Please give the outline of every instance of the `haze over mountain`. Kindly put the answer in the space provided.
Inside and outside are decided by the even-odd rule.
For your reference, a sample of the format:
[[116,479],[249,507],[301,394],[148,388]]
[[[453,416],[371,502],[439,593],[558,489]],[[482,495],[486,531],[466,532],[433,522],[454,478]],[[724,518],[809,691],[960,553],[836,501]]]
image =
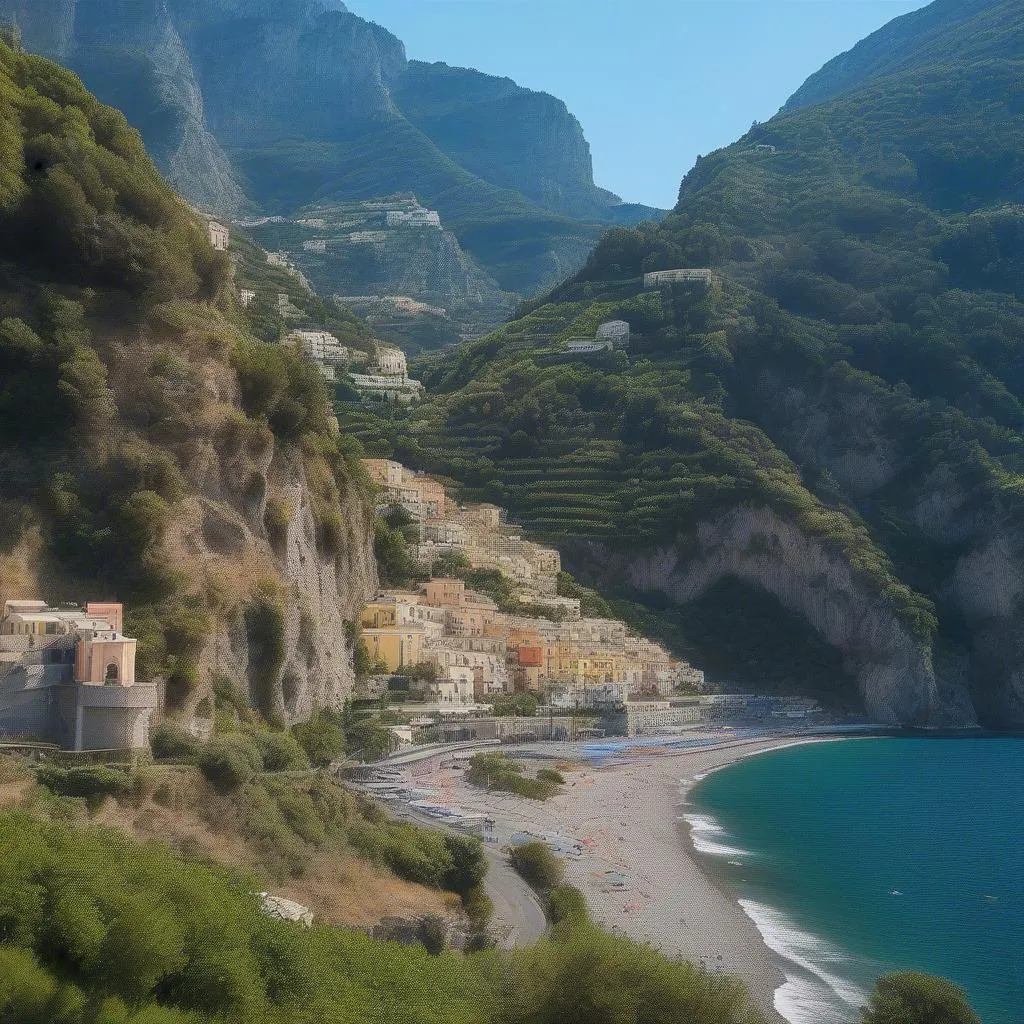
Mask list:
[[[368,445],[467,481],[466,496],[487,496],[510,506],[526,526],[558,541],[574,572],[633,601],[633,612],[719,677],[755,686],[804,687],[893,722],[1019,725],[1024,721],[1024,555],[1024,392],[1020,340],[1024,333],[1024,25],[1018,0],[943,0],[892,23],[814,75],[779,115],[696,165],[683,182],[677,207],[662,224],[608,231],[584,270],[496,334],[440,358],[425,369],[432,398],[412,416],[404,437],[366,422],[357,425]],[[583,357],[566,354],[563,344],[619,317],[633,327],[632,351]],[[711,268],[713,281],[644,289],[643,272],[679,268]]]
[[[516,296],[551,285],[579,267],[599,235],[599,223],[633,223],[658,211],[631,206],[594,185],[590,151],[579,124],[560,100],[478,72],[407,61],[403,44],[387,31],[348,12],[339,0],[142,0],[131,5],[109,0],[0,0],[0,18],[17,22],[26,46],[75,70],[100,99],[123,110],[170,183],[194,204],[219,215],[294,215],[306,207],[403,193],[440,212],[444,223],[492,279],[482,287],[495,293],[483,300],[495,324]],[[346,285],[327,269],[311,268],[319,287],[345,293]],[[394,282],[385,274],[377,286],[385,289]]]

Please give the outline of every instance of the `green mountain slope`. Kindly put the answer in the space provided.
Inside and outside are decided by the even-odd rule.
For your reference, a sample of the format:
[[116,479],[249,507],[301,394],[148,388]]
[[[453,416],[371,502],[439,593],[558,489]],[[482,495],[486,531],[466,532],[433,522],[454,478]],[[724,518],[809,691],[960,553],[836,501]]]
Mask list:
[[[852,75],[850,88],[825,101],[786,110],[726,149],[701,160],[682,184],[678,206],[662,225],[609,231],[579,276],[528,307],[502,331],[430,365],[425,376],[434,398],[399,431],[354,423],[365,439],[466,480],[469,493],[499,498],[531,528],[559,541],[574,570],[656,610],[670,635],[747,684],[788,677],[865,703],[871,714],[888,721],[1024,723],[1024,624],[1019,607],[1024,587],[1024,378],[1020,343],[1024,333],[1024,82],[1019,3],[937,3],[919,17],[920,38],[904,18],[872,39],[872,52],[899,51],[898,73]],[[794,616],[836,652],[836,663],[807,669],[802,643],[763,659],[723,659],[737,630],[771,636],[765,600],[791,625]],[[580,358],[559,351],[567,338],[591,335],[601,320],[625,318],[635,332],[631,351]],[[713,267],[716,282],[644,289],[644,271]],[[717,587],[738,580],[743,594]]]
[[[246,314],[236,305],[232,261],[211,249],[207,225],[165,184],[122,114],[99,104],[70,72],[0,43],[0,568],[0,600],[37,596],[59,601],[109,598],[126,602],[126,630],[139,638],[138,678],[166,677],[170,702],[192,707],[216,673],[232,676],[267,716],[286,720],[307,717],[314,704],[344,699],[354,675],[344,629],[376,583],[368,502],[353,455],[335,429],[325,385],[316,369],[281,346],[261,344],[255,336],[277,333],[257,306]],[[264,278],[267,266],[237,251],[240,279],[264,292],[292,290]],[[328,322],[352,345],[371,347],[366,327],[340,310]],[[323,653],[307,648],[314,627],[327,638]],[[309,299],[307,312],[324,319],[331,312]]]

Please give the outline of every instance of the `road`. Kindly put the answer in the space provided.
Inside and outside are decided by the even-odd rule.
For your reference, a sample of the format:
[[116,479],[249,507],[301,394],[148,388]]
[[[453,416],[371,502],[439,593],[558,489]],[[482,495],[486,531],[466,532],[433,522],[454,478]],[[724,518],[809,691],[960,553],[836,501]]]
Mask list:
[[535,893],[511,867],[503,854],[492,847],[484,847],[489,863],[489,870],[485,882],[485,887],[494,905],[494,922],[491,929],[496,933],[505,929],[493,927],[500,921],[507,931],[499,943],[504,949],[531,944],[542,938],[547,929],[547,921],[542,907]]

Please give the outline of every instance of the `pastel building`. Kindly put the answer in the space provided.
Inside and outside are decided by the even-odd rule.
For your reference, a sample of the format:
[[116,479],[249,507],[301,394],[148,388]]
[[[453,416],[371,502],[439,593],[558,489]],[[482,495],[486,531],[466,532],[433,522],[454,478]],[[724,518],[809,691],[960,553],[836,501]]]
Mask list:
[[40,600],[10,600],[5,602],[0,627],[0,735],[51,742],[75,751],[141,749],[148,746],[149,721],[160,700],[156,684],[137,682],[135,675],[137,641],[123,634],[123,609],[120,604],[92,602],[83,607],[52,607]]

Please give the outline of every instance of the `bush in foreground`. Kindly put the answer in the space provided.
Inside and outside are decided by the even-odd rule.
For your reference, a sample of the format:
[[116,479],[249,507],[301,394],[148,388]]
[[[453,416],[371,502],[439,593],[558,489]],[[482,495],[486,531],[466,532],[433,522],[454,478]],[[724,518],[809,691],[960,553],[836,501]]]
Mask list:
[[183,728],[172,722],[165,720],[155,723],[150,730],[150,743],[154,757],[191,760],[197,757],[201,747],[200,742]]
[[198,760],[199,767],[203,774],[214,787],[223,791],[229,791],[238,788],[251,780],[256,773],[262,770],[263,764],[259,749],[251,738],[240,734],[232,734],[226,737],[213,739],[201,750]]
[[[484,788],[510,792],[530,799],[545,800],[558,791],[558,784],[550,778],[543,778],[539,772],[537,778],[526,777],[520,764],[502,754],[485,753],[476,755],[471,759],[467,777],[471,784]],[[542,772],[551,771],[542,768]]]
[[84,766],[67,769],[52,765],[44,765],[39,770],[37,777],[39,783],[59,796],[83,798],[87,800],[97,800],[107,796],[120,797],[126,796],[132,790],[132,783],[128,774],[121,770],[99,766]]
[[307,722],[296,724],[292,730],[292,735],[301,746],[312,764],[319,767],[325,767],[344,753],[345,743],[342,728],[329,712],[317,711]]
[[962,989],[946,979],[915,972],[901,972],[882,976],[878,981],[868,1003],[861,1013],[862,1024],[980,1024],[979,1018],[971,1008]]
[[290,734],[279,732],[258,732],[253,732],[252,737],[261,755],[264,770],[270,772],[301,771],[310,769],[310,761],[302,746]]
[[589,922],[589,912],[585,898],[580,890],[570,885],[562,884],[553,888],[548,895],[548,912],[551,922],[556,925],[563,924],[570,926],[580,925]]
[[511,851],[510,858],[511,865],[531,887],[540,892],[548,892],[561,884],[564,873],[562,864],[544,842],[533,842],[516,847]]

